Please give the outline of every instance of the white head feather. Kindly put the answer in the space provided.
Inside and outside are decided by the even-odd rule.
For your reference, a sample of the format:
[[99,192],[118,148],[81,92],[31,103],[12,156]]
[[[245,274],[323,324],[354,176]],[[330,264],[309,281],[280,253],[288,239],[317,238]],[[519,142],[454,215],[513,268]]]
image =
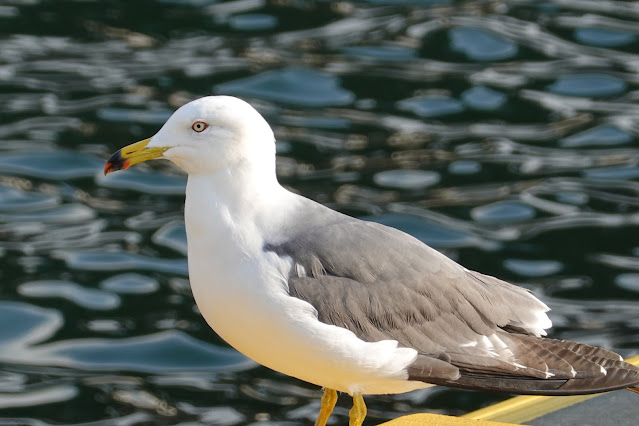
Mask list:
[[[237,98],[226,96],[208,96],[188,103],[177,110],[151,140],[147,148],[169,148],[163,153],[164,157],[170,160],[190,175],[211,174],[226,169],[259,169],[267,169],[274,173],[275,163],[275,148],[273,132],[267,122],[251,105]],[[205,123],[205,130],[199,131],[194,129],[194,123]]]

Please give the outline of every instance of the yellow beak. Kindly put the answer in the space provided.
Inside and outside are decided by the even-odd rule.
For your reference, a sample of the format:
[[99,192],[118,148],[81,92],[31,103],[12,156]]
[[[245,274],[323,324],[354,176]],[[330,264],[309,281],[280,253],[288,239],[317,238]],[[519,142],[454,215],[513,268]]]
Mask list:
[[114,153],[109,159],[106,164],[104,170],[105,175],[112,172],[126,169],[135,164],[159,157],[169,148],[167,147],[160,147],[148,148],[146,147],[152,139],[150,138],[137,142],[123,148]]

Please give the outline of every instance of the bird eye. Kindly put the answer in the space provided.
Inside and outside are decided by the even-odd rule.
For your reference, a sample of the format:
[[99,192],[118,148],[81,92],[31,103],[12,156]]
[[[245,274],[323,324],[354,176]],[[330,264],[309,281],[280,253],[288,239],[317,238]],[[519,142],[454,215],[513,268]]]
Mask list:
[[208,126],[208,124],[202,121],[197,121],[192,124],[192,130],[199,133],[205,130]]

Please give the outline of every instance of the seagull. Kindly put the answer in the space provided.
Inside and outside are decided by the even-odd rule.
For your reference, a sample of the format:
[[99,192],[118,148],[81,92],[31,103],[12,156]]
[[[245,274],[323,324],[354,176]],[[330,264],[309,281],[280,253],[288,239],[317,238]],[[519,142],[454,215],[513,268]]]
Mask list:
[[325,426],[336,402],[338,390],[354,398],[348,425],[361,426],[367,413],[363,395],[401,393],[436,385],[513,394],[566,395],[595,393],[638,386],[639,370],[614,352],[594,346],[544,337],[552,324],[547,315],[549,308],[525,289],[487,275],[467,269],[413,237],[397,229],[347,216],[285,189],[278,182],[275,170],[275,137],[268,123],[250,104],[233,96],[210,96],[195,100],[179,108],[154,136],[120,149],[106,162],[105,175],[157,157],[168,159],[188,174],[184,215],[187,235],[189,280],[196,304],[210,327],[236,350],[269,368],[324,388],[316,426]]

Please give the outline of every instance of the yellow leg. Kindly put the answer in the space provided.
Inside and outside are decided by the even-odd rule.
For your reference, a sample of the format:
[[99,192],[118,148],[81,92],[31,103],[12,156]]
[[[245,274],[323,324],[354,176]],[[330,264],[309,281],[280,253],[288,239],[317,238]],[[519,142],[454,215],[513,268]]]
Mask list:
[[630,387],[626,388],[626,389],[634,392],[639,394],[639,387]]
[[321,399],[321,407],[320,412],[314,426],[325,426],[329,417],[333,410],[337,400],[337,392],[332,389],[325,388],[324,393]]
[[366,416],[367,412],[366,406],[363,398],[361,394],[354,394],[353,397],[353,406],[349,412],[349,426],[361,426]]

